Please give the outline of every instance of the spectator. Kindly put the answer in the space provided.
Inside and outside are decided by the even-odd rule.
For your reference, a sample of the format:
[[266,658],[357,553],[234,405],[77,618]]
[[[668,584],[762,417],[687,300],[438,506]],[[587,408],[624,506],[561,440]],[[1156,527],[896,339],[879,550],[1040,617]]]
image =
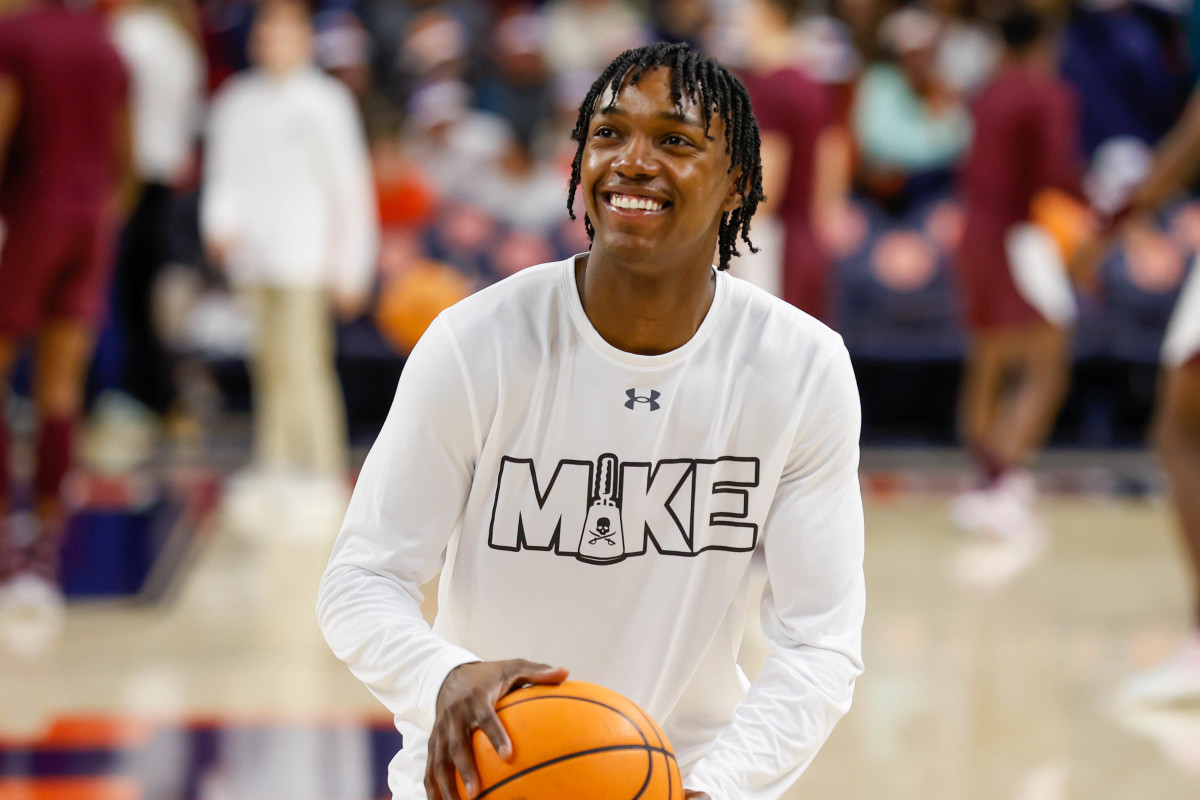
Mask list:
[[536,158],[529,141],[519,136],[511,136],[507,150],[490,170],[476,177],[475,186],[475,204],[489,213],[504,225],[530,233],[548,235],[560,223],[566,203],[567,175],[562,173],[550,164]]
[[124,0],[112,22],[114,39],[131,72],[134,165],[141,185],[136,207],[122,235],[117,271],[118,306],[125,356],[124,387],[132,397],[158,415],[166,414],[175,398],[171,363],[156,326],[151,294],[159,271],[175,256],[170,234],[176,208],[175,194],[193,181],[195,147],[201,121],[205,73],[198,18],[189,0]]
[[746,64],[741,76],[749,92],[761,130],[762,181],[765,198],[759,210],[782,226],[781,297],[818,319],[827,319],[829,308],[827,286],[828,258],[817,242],[815,219],[846,199],[849,181],[849,147],[842,129],[832,126],[831,104],[823,89],[794,65],[795,42],[792,32],[804,0],[750,0],[743,13],[747,26]]
[[399,123],[393,123],[386,112],[375,113],[374,124],[369,132],[373,176],[377,195],[380,226],[385,231],[414,231],[429,224],[433,216],[437,199],[434,189],[418,164],[405,151],[399,132]]
[[860,83],[853,110],[853,124],[862,162],[862,176],[869,192],[892,206],[905,206],[949,186],[950,172],[967,146],[970,135],[970,115],[954,90],[943,82],[936,69],[936,58],[942,33],[941,22],[929,12],[916,8],[905,8],[887,17],[880,28],[880,40],[886,51],[896,59],[895,63],[876,63],[868,68]]
[[360,314],[373,278],[377,236],[376,209],[364,136],[353,97],[342,84],[318,71],[312,64],[312,25],[301,0],[264,0],[253,27],[251,52],[255,68],[231,80],[214,99],[210,122],[201,225],[209,252],[249,301],[257,322],[257,340],[251,368],[255,398],[255,455],[258,474],[307,489],[306,499],[341,498],[346,460],[346,424],[335,368],[330,307],[344,320]]
[[943,32],[936,59],[936,68],[942,80],[955,91],[967,96],[972,96],[984,87],[992,76],[1002,56],[1003,46],[992,25],[981,19],[979,0],[929,0],[929,6],[942,20]]
[[845,23],[849,32],[849,37],[856,51],[868,62],[873,62],[884,55],[880,50],[879,27],[883,19],[900,5],[900,0],[829,0],[830,14]]
[[655,39],[675,43],[687,43],[697,48],[703,49],[707,46],[713,33],[714,23],[713,3],[709,0],[663,0],[663,2],[652,3],[650,8],[653,24],[653,34]]
[[314,18],[315,37],[314,44],[315,61],[321,68],[340,81],[362,102],[369,94],[371,80],[368,36],[361,22],[354,13],[344,8],[334,7],[318,13]]
[[208,65],[208,88],[210,93],[214,91],[233,74],[247,67],[246,44],[256,5],[254,0],[198,0],[205,54]]
[[545,36],[546,57],[552,71],[567,82],[593,79],[613,57],[625,50],[646,43],[650,35],[646,23],[635,9],[621,0],[550,0],[543,9],[547,28]]
[[1165,12],[1125,0],[1079,0],[1072,9],[1062,42],[1062,74],[1078,93],[1080,100],[1082,142],[1086,156],[1090,158],[1103,143],[1116,138],[1131,137],[1150,147],[1169,129],[1181,111],[1187,95],[1187,73],[1183,42],[1177,39],[1178,34],[1164,35],[1164,26],[1157,24]]
[[38,414],[33,491],[36,532],[31,547],[19,547],[13,537],[12,498],[7,426],[0,413],[0,580],[4,603],[32,607],[46,623],[40,630],[51,638],[61,625],[62,602],[58,581],[61,540],[68,512],[62,500],[63,481],[72,463],[74,439],[96,327],[105,305],[115,227],[129,190],[130,142],[126,71],[98,14],[51,2],[36,2],[0,22],[0,238],[0,385],[5,387],[21,346],[30,338],[36,338],[34,401]]
[[999,74],[974,103],[976,135],[961,178],[966,218],[958,259],[970,340],[959,404],[960,432],[983,472],[985,489],[959,497],[954,506],[955,521],[966,530],[984,529],[1011,541],[1039,547],[1044,531],[1032,511],[1033,481],[1026,469],[1048,437],[1066,392],[1070,367],[1070,333],[1076,313],[1061,259],[1046,235],[1030,224],[1031,207],[1044,190],[1052,188],[1080,197],[1081,160],[1075,138],[1076,116],[1070,89],[1055,77],[1053,50],[1042,19],[1032,11],[1012,11],[1001,25],[1007,49]]
[[480,84],[479,105],[482,110],[490,111],[507,120],[518,138],[533,141],[554,113],[554,88],[544,54],[545,21],[526,7],[518,7],[503,17],[496,28],[490,44],[490,66]]
[[363,21],[371,41],[372,71],[377,90],[398,107],[404,107],[412,94],[432,78],[426,73],[431,65],[454,65],[454,78],[462,79],[477,71],[479,65],[471,60],[480,50],[478,44],[493,27],[493,4],[483,0],[368,0],[363,7]]
[[443,201],[474,200],[473,183],[479,175],[492,170],[508,147],[512,133],[505,121],[496,115],[472,109],[469,98],[471,91],[467,85],[456,81],[444,81],[426,87],[412,97],[408,106],[405,134],[406,150],[425,171]]

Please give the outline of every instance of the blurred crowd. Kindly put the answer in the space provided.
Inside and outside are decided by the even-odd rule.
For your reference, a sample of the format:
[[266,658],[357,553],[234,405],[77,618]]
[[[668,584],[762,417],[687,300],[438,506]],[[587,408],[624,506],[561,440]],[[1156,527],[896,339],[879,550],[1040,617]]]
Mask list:
[[[653,40],[685,41],[737,67],[751,91],[764,133],[765,205],[751,233],[763,252],[735,263],[734,271],[832,324],[859,358],[919,361],[962,356],[964,305],[953,266],[963,232],[962,173],[974,140],[973,110],[1006,58],[999,22],[1014,3],[1003,0],[316,0],[83,0],[62,4],[69,15],[100,15],[128,71],[132,151],[110,306],[91,378],[90,398],[99,393],[100,429],[106,419],[164,421],[182,436],[192,436],[236,395],[204,365],[247,362],[255,391],[257,463],[331,476],[344,466],[347,421],[334,358],[352,359],[390,367],[371,374],[394,377],[404,356],[440,307],[524,267],[587,250],[585,227],[564,213],[577,103],[596,73],[621,50]],[[1178,117],[1193,82],[1191,6],[1181,0],[1039,0],[1033,6],[1053,30],[1053,67],[1073,91],[1080,186],[1094,208],[1114,210],[1147,169],[1152,147]],[[1200,248],[1200,209],[1181,202],[1160,225],[1131,237],[1100,273],[1098,292],[1082,302],[1076,351],[1151,362],[1190,255]],[[5,22],[54,1],[4,0]],[[139,449],[126,437],[107,450],[118,463]],[[353,424],[362,402],[347,396]]]

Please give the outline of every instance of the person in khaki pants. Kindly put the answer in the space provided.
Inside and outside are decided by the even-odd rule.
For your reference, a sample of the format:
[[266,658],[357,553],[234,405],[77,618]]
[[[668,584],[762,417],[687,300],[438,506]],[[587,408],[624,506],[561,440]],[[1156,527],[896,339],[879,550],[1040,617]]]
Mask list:
[[297,0],[267,0],[261,4],[252,32],[251,51],[254,68],[229,80],[214,97],[209,124],[201,221],[208,250],[252,308],[257,328],[251,371],[255,400],[255,475],[297,490],[297,499],[307,502],[331,494],[344,500],[346,448],[345,416],[335,369],[332,315],[350,318],[361,312],[373,276],[378,229],[365,135],[350,91],[312,66],[312,28],[306,7]]

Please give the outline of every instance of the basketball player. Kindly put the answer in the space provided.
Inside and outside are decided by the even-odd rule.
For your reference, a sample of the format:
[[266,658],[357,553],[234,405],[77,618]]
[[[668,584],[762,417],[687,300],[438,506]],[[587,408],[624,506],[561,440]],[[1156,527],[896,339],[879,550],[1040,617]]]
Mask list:
[[[580,107],[568,207],[581,198],[592,249],[564,261],[532,267],[451,307],[434,322],[407,361],[390,415],[364,466],[319,592],[318,619],[334,651],[395,714],[406,745],[390,767],[391,788],[397,800],[455,799],[454,772],[461,772],[470,798],[481,791],[470,750],[471,733],[480,728],[505,758],[513,751],[493,704],[514,686],[576,678],[605,685],[628,696],[661,722],[677,751],[690,798],[761,800],[779,797],[806,767],[849,705],[861,662],[863,519],[857,472],[860,410],[848,354],[837,335],[796,308],[724,272],[761,199],[759,134],[745,89],[724,67],[682,45],[659,44],[624,52],[598,77]],[[752,563],[762,564],[768,579],[760,611],[772,654],[750,686],[736,664]],[[432,630],[421,618],[419,588],[440,570],[439,611]]]
[[1048,437],[1066,392],[1070,365],[1070,333],[1076,312],[1064,266],[1048,235],[1030,223],[1031,206],[1038,193],[1053,188],[1079,197],[1080,159],[1075,149],[1075,115],[1069,90],[1053,74],[1053,54],[1040,17],[1029,10],[1010,11],[1001,26],[1007,50],[997,75],[974,103],[975,134],[962,179],[966,221],[957,261],[964,295],[970,340],[959,404],[960,432],[984,474],[984,489],[959,497],[952,508],[955,521],[967,530],[983,530],[1007,539],[1041,540],[1043,531],[1032,511],[1033,481],[1026,469]]
[[[1129,679],[1120,693],[1123,699],[1136,702],[1167,703],[1200,699],[1200,265],[1193,263],[1168,327],[1161,352],[1162,374],[1157,400],[1154,439],[1158,455],[1169,476],[1188,567],[1193,583],[1193,627],[1176,653],[1162,663]],[[1146,218],[1200,174],[1200,90],[1195,90],[1178,123],[1156,148],[1152,169],[1124,208],[1112,216],[1106,230],[1083,248],[1072,270],[1086,281],[1101,263],[1103,254],[1123,229],[1136,223],[1151,224]]]
[[59,494],[72,460],[73,443],[97,320],[104,307],[120,197],[131,185],[131,140],[127,107],[127,73],[99,15],[53,2],[37,2],[0,22],[0,392],[6,385],[20,346],[31,340],[35,345],[34,401],[38,413],[33,490],[38,528],[32,545],[14,542],[10,532],[11,495],[7,427],[0,413],[0,602],[53,609],[62,606],[57,586],[60,539],[66,516]]

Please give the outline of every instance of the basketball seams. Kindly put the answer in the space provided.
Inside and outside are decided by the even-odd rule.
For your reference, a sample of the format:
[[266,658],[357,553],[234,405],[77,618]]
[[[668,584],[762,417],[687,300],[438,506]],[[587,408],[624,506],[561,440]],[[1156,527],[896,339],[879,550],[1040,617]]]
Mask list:
[[[654,758],[650,743],[640,725],[627,713],[605,702],[589,698],[584,698],[571,695],[553,694],[540,694],[532,697],[517,700],[503,706],[498,706],[497,713],[519,705],[539,700],[554,699],[562,699],[588,703],[601,707],[614,713],[626,720],[633,729],[637,732],[646,748],[648,760],[645,777],[642,785],[631,800],[640,800],[653,780]],[[551,761],[541,763],[537,768],[555,762]],[[656,735],[661,749],[662,743],[661,738]],[[645,716],[639,707],[634,707]]]
[[[491,797],[495,791],[541,770],[574,759],[610,752],[645,750],[648,760],[644,781],[630,800],[643,800],[652,787],[662,787],[654,780],[656,755],[660,754],[664,757],[663,767],[667,784],[665,800],[674,800],[674,778],[678,773],[678,760],[670,749],[660,728],[646,712],[634,703],[626,701],[629,708],[625,710],[602,700],[570,694],[540,692],[553,689],[539,687],[532,696],[514,698],[514,693],[500,700],[496,707],[497,713],[538,700],[567,700],[586,703],[605,709],[626,721],[637,732],[642,744],[631,743],[593,748],[556,756],[507,776],[485,790],[478,796],[478,800]],[[647,725],[653,733],[654,743],[645,729]],[[626,699],[617,694],[619,700]]]
[[[671,762],[676,760],[674,754],[666,750],[663,735],[657,723],[639,706],[633,705],[646,722],[664,753],[664,764],[667,776],[667,800],[673,800],[673,788]],[[646,783],[633,800],[639,800],[649,786],[650,778],[653,773],[653,762]]]
[[544,768],[551,766],[573,759],[609,752],[645,750],[652,761],[654,753],[660,753],[666,756],[670,755],[669,751],[649,745],[628,744],[624,745],[612,745],[580,751],[552,758],[508,776],[485,789],[475,799],[482,800],[498,789],[512,782]]
[[[652,746],[639,725],[625,712],[609,704],[597,700],[569,695],[559,695],[541,695],[520,699],[506,705],[497,705],[497,712],[519,705],[547,699],[561,699],[589,703],[602,707],[613,712],[625,719],[638,733],[646,747]],[[663,745],[660,739],[659,746]]]

